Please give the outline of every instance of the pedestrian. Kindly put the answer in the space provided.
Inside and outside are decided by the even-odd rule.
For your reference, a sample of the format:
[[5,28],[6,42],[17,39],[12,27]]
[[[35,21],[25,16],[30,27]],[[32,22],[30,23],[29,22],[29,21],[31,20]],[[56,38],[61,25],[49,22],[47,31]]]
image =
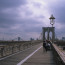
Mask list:
[[43,42],[43,51],[44,49],[47,53],[47,44],[44,40]]
[[51,48],[50,41],[49,40],[45,41],[47,42],[47,50],[50,50]]

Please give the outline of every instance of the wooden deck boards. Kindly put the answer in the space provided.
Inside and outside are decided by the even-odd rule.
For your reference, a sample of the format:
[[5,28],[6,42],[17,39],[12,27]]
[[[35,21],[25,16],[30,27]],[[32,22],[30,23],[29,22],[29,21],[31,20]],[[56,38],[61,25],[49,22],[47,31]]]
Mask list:
[[43,48],[42,48],[37,52],[24,63],[21,65],[56,65],[54,61],[53,56],[51,51],[46,51],[48,52],[43,51]]

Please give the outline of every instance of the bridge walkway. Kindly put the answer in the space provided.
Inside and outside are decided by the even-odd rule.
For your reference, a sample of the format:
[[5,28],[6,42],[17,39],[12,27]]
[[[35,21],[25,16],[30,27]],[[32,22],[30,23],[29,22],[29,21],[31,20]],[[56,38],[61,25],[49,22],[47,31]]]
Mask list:
[[46,51],[48,52],[43,51],[43,49],[42,44],[37,44],[39,45],[36,45],[32,47],[27,50],[21,52],[13,55],[9,57],[5,58],[1,60],[0,61],[0,65],[56,65],[56,63],[55,63],[53,58],[52,51]]
[[42,48],[39,50],[31,57],[25,62],[21,65],[56,65],[56,63],[54,61],[53,56],[51,51],[46,51],[48,52],[43,51],[43,48]]

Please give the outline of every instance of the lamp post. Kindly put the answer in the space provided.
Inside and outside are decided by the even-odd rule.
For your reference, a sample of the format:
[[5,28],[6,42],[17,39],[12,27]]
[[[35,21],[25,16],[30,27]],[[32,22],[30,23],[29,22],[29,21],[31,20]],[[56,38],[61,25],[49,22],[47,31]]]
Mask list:
[[52,28],[55,22],[55,18],[52,14],[51,17],[48,19],[50,19],[50,23],[52,26]]

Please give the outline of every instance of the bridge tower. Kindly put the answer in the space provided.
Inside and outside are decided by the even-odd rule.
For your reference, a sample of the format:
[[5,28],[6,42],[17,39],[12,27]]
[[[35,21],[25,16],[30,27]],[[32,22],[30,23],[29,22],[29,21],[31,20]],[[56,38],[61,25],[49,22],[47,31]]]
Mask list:
[[[50,25],[51,23],[52,27],[44,27],[42,28],[42,32],[43,36],[42,34],[43,38],[42,36],[43,42],[45,40],[50,40],[50,32],[52,32],[52,37],[51,41],[54,42],[55,38],[55,27],[53,27],[54,23],[55,23],[54,19],[55,19],[52,14],[50,18],[49,17],[50,21]],[[45,34],[47,31],[47,39],[46,39]]]
[[55,38],[55,27],[44,27],[42,28],[43,32],[42,30],[43,36],[43,40],[46,40],[45,34],[47,31],[47,40],[50,40],[50,32],[52,32],[52,40],[51,38],[52,42],[53,42]]

